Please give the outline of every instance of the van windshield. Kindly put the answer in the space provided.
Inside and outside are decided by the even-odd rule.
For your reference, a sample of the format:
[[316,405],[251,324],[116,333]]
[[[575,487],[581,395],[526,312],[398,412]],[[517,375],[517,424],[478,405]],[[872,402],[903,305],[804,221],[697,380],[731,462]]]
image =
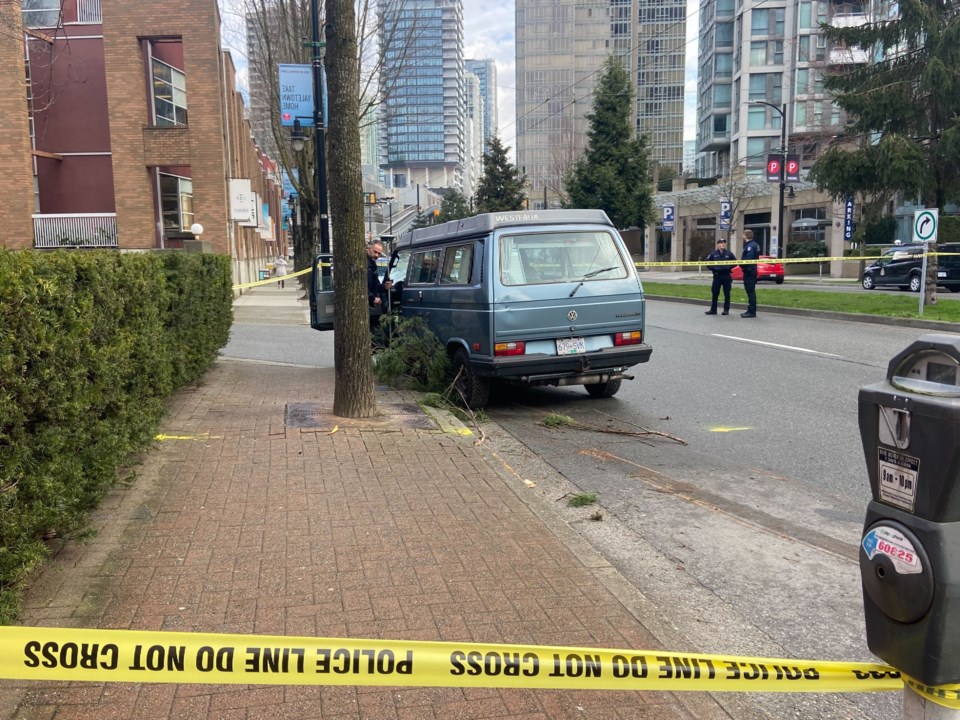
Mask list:
[[551,232],[501,236],[499,244],[500,268],[500,280],[505,285],[521,285],[619,279],[628,278],[628,271],[614,238],[610,233],[599,231],[557,231]]

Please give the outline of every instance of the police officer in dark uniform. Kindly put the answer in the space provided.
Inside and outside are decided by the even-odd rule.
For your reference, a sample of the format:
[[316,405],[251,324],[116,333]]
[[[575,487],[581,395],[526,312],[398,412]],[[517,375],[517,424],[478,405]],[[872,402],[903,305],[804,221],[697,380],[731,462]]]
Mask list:
[[[723,315],[729,314],[732,279],[731,275],[733,264],[717,264],[707,266],[713,272],[713,279],[711,288],[712,298],[710,309],[704,313],[710,315],[717,315],[719,293],[722,287],[724,295]],[[736,261],[736,256],[727,249],[726,239],[721,238],[717,240],[716,249],[707,255],[706,262]]]
[[366,248],[368,259],[367,268],[368,302],[371,309],[370,316],[370,329],[375,336],[379,330],[381,314],[386,311],[386,299],[392,283],[388,280],[381,282],[377,262],[378,258],[384,256],[383,245],[379,242],[372,242]]
[[[741,313],[741,318],[756,318],[756,294],[755,290],[757,278],[757,266],[754,262],[741,265],[744,286],[748,299],[748,307],[745,313]],[[747,229],[744,232],[744,245],[741,257],[742,261],[756,261],[760,255],[759,245],[753,240],[753,230]]]

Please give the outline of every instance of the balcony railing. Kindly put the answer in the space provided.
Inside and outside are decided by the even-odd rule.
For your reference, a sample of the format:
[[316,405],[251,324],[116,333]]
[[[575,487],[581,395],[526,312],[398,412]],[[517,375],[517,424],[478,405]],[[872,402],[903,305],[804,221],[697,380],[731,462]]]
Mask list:
[[77,0],[77,18],[79,23],[102,23],[100,0]]
[[34,231],[34,247],[38,249],[45,248],[88,248],[117,247],[116,213],[102,213],[100,214],[55,214],[33,215]]

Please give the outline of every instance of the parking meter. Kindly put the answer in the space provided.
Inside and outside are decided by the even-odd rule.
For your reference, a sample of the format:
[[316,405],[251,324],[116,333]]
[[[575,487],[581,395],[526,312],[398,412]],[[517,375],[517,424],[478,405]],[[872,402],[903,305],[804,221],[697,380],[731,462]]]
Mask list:
[[868,646],[875,655],[917,681],[931,685],[960,683],[960,335],[926,334],[890,360],[886,381],[859,390],[859,426],[872,492],[859,553]]

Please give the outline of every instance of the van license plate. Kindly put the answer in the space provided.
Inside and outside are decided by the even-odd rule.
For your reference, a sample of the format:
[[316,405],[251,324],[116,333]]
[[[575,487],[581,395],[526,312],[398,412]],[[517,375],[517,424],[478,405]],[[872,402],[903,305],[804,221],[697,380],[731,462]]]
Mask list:
[[556,340],[557,354],[561,355],[582,354],[586,352],[584,338],[580,337],[564,338]]
[[940,278],[946,278],[947,276],[947,272],[945,271],[938,271],[937,273],[937,277]]

